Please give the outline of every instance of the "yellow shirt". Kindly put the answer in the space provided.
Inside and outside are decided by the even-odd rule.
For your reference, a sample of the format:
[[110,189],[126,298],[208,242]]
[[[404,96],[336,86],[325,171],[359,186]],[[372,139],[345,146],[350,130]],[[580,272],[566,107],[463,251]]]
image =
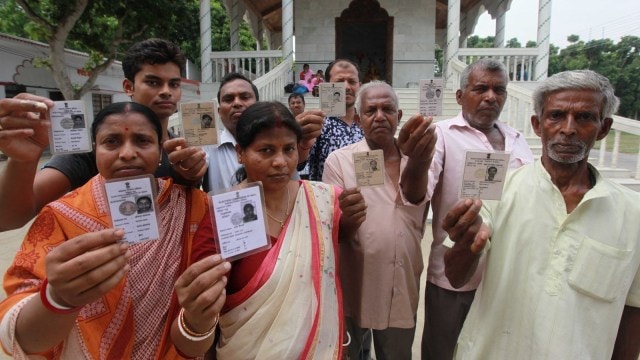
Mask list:
[[486,201],[480,215],[492,230],[491,246],[487,251],[486,271],[458,341],[456,359],[609,359],[612,353],[622,312],[625,305],[640,307],[640,194],[601,177],[594,168],[590,168],[596,176],[596,184],[571,213],[567,214],[564,199],[539,160],[513,172],[507,180],[501,201]]

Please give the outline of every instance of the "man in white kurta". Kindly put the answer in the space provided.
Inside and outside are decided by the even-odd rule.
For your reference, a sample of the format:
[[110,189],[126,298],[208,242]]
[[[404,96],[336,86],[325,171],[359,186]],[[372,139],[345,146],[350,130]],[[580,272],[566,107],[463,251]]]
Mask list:
[[530,120],[534,130],[542,139],[543,152],[540,160],[522,167],[508,175],[501,201],[463,200],[454,206],[442,223],[451,238],[445,242],[451,247],[445,255],[446,275],[453,286],[460,287],[469,279],[482,252],[486,252],[486,269],[458,341],[456,359],[637,359],[640,352],[640,202],[640,194],[603,178],[588,162],[589,152],[596,142],[607,136],[613,122],[612,115],[620,104],[607,78],[589,70],[560,72],[542,82],[534,93],[535,113]]
[[592,168],[595,179],[595,185],[572,212],[567,214],[562,195],[538,160],[514,172],[509,178],[501,201],[486,201],[480,215],[492,231],[492,241],[487,254],[486,269],[458,342],[457,359],[610,359],[624,305],[640,307],[640,194],[605,179]]

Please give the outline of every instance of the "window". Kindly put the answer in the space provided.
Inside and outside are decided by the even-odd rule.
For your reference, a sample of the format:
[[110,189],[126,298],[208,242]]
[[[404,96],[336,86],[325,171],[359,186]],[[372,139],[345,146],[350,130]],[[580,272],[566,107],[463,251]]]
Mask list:
[[112,95],[103,94],[99,94],[93,93],[92,96],[92,100],[93,112],[94,118],[98,113],[98,112],[108,105],[112,103]]

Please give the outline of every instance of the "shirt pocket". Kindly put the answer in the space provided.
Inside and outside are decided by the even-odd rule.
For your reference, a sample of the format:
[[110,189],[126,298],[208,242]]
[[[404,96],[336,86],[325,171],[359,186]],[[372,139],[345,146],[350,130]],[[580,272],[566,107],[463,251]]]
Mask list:
[[632,252],[631,250],[620,249],[597,241],[585,236],[579,249],[572,269],[568,281],[569,285],[575,290],[586,295],[605,301],[610,302],[614,301],[621,293],[622,288],[625,282],[627,270],[630,263]]

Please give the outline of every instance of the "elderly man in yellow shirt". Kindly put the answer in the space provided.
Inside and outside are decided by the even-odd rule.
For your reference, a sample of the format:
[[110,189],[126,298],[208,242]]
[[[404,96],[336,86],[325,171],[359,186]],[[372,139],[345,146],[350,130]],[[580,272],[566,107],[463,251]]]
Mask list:
[[541,137],[543,148],[542,159],[517,169],[507,178],[502,199],[498,201],[463,200],[454,206],[442,223],[449,236],[449,249],[445,256],[446,274],[453,286],[462,286],[473,272],[481,252],[486,251],[486,266],[483,277],[458,341],[455,359],[638,359],[640,347],[640,194],[604,178],[588,162],[589,153],[595,142],[608,134],[619,102],[609,81],[591,70],[560,72],[545,80],[534,93],[535,113],[530,119],[536,134]]

